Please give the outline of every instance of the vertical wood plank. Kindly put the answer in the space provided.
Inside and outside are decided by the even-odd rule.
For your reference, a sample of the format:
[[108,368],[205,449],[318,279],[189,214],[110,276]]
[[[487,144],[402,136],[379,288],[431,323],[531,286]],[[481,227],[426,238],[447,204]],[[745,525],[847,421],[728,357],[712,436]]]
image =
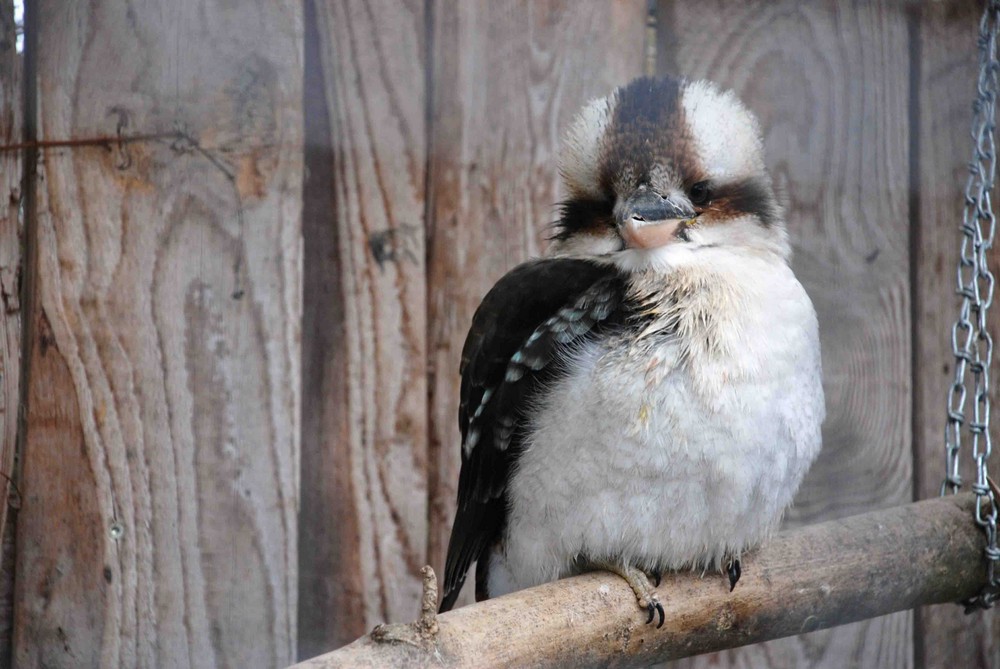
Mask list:
[[145,0],[76,3],[42,0],[38,4],[39,140],[163,134],[164,138],[43,151],[35,184],[37,203],[37,306],[33,306],[26,434],[17,548],[15,664],[20,667],[160,666],[280,666],[295,659],[301,274],[300,206],[302,170],[302,19],[298,3],[164,3]]
[[[696,6],[679,2],[660,3],[660,63],[673,63],[684,76],[711,79],[735,90],[761,120],[771,170],[779,186],[786,191],[789,229],[795,250],[794,269],[814,301],[819,315],[828,413],[824,428],[824,449],[801,490],[787,522],[799,524],[907,502],[912,496],[911,427],[911,326],[909,292],[909,163],[908,138],[909,48],[907,19],[901,2],[853,3],[740,2],[716,0]],[[677,666],[808,666],[812,667],[877,666],[907,667],[913,664],[912,613],[906,612],[832,630],[681,662]]]
[[424,0],[389,0],[382,2],[315,0],[315,62],[310,58],[309,87],[319,86],[323,99],[307,97],[310,135],[307,140],[311,173],[306,195],[309,218],[307,222],[306,394],[303,469],[306,483],[302,517],[302,657],[348,642],[381,621],[413,620],[419,611],[420,569],[426,561],[427,523],[426,285],[424,203],[426,161],[425,8]]
[[429,179],[428,322],[431,472],[429,562],[442,570],[454,511],[460,463],[457,418],[460,352],[476,306],[495,281],[518,262],[541,253],[561,195],[558,183],[558,147],[562,132],[583,104],[642,73],[646,3],[641,0],[611,3],[598,0],[579,2],[543,1],[525,5],[500,2],[454,2],[435,0],[433,6],[432,110]]
[[[972,145],[969,131],[972,114],[971,103],[978,73],[977,40],[981,3],[941,3],[921,3],[919,14],[919,44],[917,116],[918,149],[917,198],[914,252],[914,342],[917,364],[914,368],[914,445],[917,493],[921,499],[937,495],[945,473],[943,443],[946,397],[954,375],[954,359],[951,353],[951,329],[960,303],[955,291],[955,275],[959,254],[961,216]],[[995,610],[964,616],[960,606],[945,605],[923,608],[917,613],[916,652],[920,668],[943,669],[950,667],[1000,667],[1000,619]],[[962,452],[964,480],[974,481],[971,452]],[[990,263],[996,273],[1000,259],[1000,248],[995,248]],[[989,324],[995,334],[1000,318],[994,313]]]
[[[13,620],[14,534],[16,511],[8,502],[17,499],[15,489],[9,482],[14,473],[20,397],[21,333],[21,313],[20,296],[22,232],[19,210],[22,173],[21,164],[22,151],[0,151],[0,473],[4,479],[0,481],[0,666],[9,661]],[[0,0],[0,145],[10,145],[22,141],[22,58],[16,51],[16,30],[12,0]]]

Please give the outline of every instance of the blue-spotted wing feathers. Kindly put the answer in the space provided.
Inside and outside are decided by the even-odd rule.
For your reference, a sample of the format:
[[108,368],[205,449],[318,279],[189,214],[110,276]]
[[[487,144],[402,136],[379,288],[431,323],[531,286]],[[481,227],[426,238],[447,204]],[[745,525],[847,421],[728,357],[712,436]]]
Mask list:
[[511,469],[522,448],[524,414],[535,392],[560,372],[560,353],[577,342],[622,323],[625,281],[615,267],[585,259],[555,258],[528,262],[513,269],[494,286],[477,310],[462,353],[459,422],[463,442],[457,513],[448,548],[441,611],[451,609],[473,561],[478,561],[499,538],[504,526],[507,506],[506,488]]

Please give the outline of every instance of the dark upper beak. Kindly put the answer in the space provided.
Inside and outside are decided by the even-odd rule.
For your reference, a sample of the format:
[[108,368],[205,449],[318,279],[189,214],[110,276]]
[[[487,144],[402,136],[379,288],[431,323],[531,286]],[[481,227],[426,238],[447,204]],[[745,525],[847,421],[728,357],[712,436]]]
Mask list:
[[682,196],[676,197],[665,197],[647,189],[637,191],[626,200],[620,210],[618,224],[623,225],[632,221],[638,222],[653,223],[677,219],[686,220],[694,217],[696,212],[690,202]]

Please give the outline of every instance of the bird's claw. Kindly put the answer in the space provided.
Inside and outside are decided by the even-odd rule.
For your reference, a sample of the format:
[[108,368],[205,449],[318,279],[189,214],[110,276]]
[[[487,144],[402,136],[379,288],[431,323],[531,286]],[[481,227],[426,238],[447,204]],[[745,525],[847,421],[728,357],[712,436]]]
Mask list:
[[740,578],[741,574],[741,565],[739,559],[734,559],[729,562],[727,569],[727,572],[730,584],[730,592],[732,592]]
[[663,606],[654,595],[646,604],[645,607],[648,613],[648,617],[646,624],[652,623],[655,617],[658,615],[659,619],[657,626],[656,624],[657,629],[661,628],[665,621],[665,611]]
[[662,577],[662,571],[659,569],[649,571],[648,575],[650,579],[654,581],[654,587],[658,587],[661,583]]

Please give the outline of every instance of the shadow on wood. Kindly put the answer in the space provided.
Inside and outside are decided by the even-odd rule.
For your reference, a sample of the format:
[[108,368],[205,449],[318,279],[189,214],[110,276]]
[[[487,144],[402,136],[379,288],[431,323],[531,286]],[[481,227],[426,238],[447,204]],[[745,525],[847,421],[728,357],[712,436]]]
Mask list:
[[[743,578],[730,595],[726,578],[715,574],[680,573],[665,577],[658,591],[668,615],[662,630],[647,624],[627,584],[608,573],[595,573],[564,580],[467,607],[439,616],[437,636],[429,649],[403,643],[378,643],[368,635],[341,649],[296,665],[297,669],[333,669],[343,667],[487,667],[514,666],[633,667],[798,634],[933,603],[956,601],[971,596],[985,583],[984,538],[973,519],[974,497],[969,494],[915,503],[784,532],[743,560]],[[963,615],[957,606],[953,615]]]

